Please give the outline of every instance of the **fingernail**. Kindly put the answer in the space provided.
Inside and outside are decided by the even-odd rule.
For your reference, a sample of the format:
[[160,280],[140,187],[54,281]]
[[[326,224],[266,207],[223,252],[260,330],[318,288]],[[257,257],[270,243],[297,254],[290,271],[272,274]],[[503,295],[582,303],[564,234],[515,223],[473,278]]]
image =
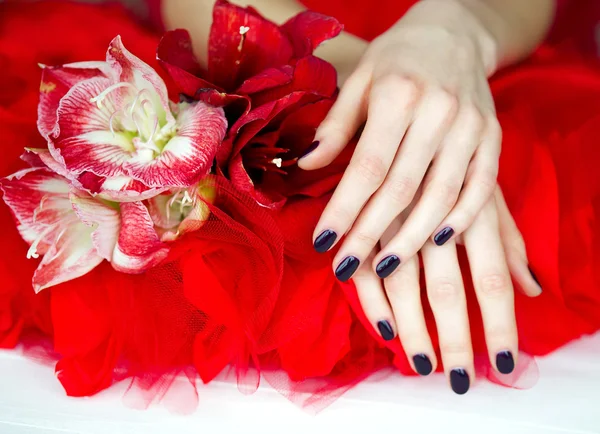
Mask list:
[[413,362],[416,370],[419,375],[423,376],[427,376],[432,372],[433,368],[432,364],[427,355],[423,354],[418,354],[413,357]]
[[360,264],[360,262],[356,257],[350,256],[344,259],[338,266],[335,271],[335,274],[338,280],[345,282],[349,280],[358,268]]
[[452,390],[457,394],[462,395],[466,393],[469,389],[470,385],[470,380],[468,374],[465,369],[459,368],[455,368],[450,373],[450,381]]
[[401,261],[396,255],[391,255],[386,257],[377,264],[376,271],[377,275],[382,279],[386,278],[392,274],[399,266]]
[[394,331],[390,323],[386,320],[383,320],[378,322],[377,326],[380,333],[382,337],[385,341],[390,341],[394,339],[395,335]]
[[451,228],[449,227],[445,227],[447,228],[444,228],[440,231],[434,236],[434,242],[437,246],[441,246],[443,245],[454,235],[455,231]]
[[512,373],[515,367],[514,359],[512,353],[509,351],[501,351],[496,356],[496,365],[499,372],[503,374],[508,374]]
[[311,153],[315,150],[316,150],[320,143],[319,141],[314,141],[302,154],[299,158],[301,158],[300,159],[305,157]]
[[537,277],[531,268],[531,267],[528,266],[528,268],[532,277],[536,283],[537,283],[540,288],[541,290],[542,288],[542,286],[539,281]]
[[325,230],[318,235],[314,242],[314,249],[319,253],[323,253],[328,251],[332,247],[335,242],[337,238],[337,233],[331,230]]

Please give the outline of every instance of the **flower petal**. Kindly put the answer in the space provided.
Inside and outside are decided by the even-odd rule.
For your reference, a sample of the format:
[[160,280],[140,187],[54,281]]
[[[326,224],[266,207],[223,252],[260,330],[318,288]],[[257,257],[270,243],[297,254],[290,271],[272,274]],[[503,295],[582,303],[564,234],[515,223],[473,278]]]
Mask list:
[[292,81],[294,68],[289,65],[285,65],[279,68],[269,68],[250,78],[245,81],[236,92],[242,94],[254,94],[266,90],[281,86],[289,83]]
[[156,265],[167,257],[169,249],[159,239],[147,209],[142,202],[121,203],[121,229],[119,235],[118,242],[113,253],[111,265],[118,271],[134,274],[142,273]]
[[173,118],[169,108],[169,100],[166,86],[164,82],[154,69],[126,49],[123,44],[120,36],[116,36],[110,43],[107,53],[107,61],[112,67],[120,82],[128,82],[134,85],[138,90],[147,89],[153,97],[156,96],[157,100],[152,104],[156,107],[161,105],[164,112],[159,115],[163,115],[168,123],[173,122]]
[[36,293],[55,285],[78,278],[88,273],[102,262],[103,258],[97,253],[92,241],[92,235],[93,229],[80,222],[76,218],[71,220],[57,239],[55,243],[51,245],[33,276],[33,286]]
[[55,160],[48,149],[38,148],[25,148],[25,152],[20,158],[25,161],[33,167],[47,167],[52,171],[74,183],[78,184],[77,180],[71,173],[67,171],[65,167]]
[[70,197],[73,209],[81,222],[93,229],[91,236],[92,242],[98,254],[103,258],[111,262],[113,252],[117,243],[120,225],[120,215],[118,209],[109,206],[84,192],[76,190],[71,190]]
[[177,135],[167,143],[159,156],[149,161],[137,155],[123,165],[129,175],[150,187],[187,187],[193,185],[209,172],[218,149],[222,142],[227,128],[227,121],[221,108],[212,107],[199,101],[192,104],[180,103],[177,121]]
[[106,62],[81,62],[55,67],[43,67],[40,88],[40,98],[38,106],[38,129],[43,137],[48,138],[55,128],[57,119],[57,112],[60,101],[67,93],[71,87],[84,80],[96,77],[106,77],[110,70]]
[[61,100],[58,111],[58,128],[49,144],[49,149],[54,159],[65,166],[71,172],[80,173],[88,171],[101,176],[115,176],[122,175],[121,166],[130,156],[134,149],[130,138],[124,133],[110,131],[111,115],[121,107],[121,92],[110,92],[102,101],[101,107],[90,101],[110,86],[110,81],[105,78],[95,78],[81,82],[73,87]]
[[68,196],[70,187],[67,180],[45,168],[33,168],[20,171],[6,178],[0,180],[0,187],[4,194],[4,200],[11,210],[18,222],[18,229],[23,239],[30,245],[37,241],[32,251],[32,256],[37,256],[36,253],[44,254],[63,228],[62,223],[70,218],[72,210]]
[[213,10],[213,22],[210,33],[209,42],[209,80],[227,90],[232,90],[236,88],[245,80],[268,68],[280,66],[287,63],[292,57],[293,51],[292,45],[282,30],[274,23],[265,19],[251,8],[244,8],[230,4],[225,1],[217,1]]
[[293,44],[295,57],[298,58],[311,55],[316,48],[323,42],[333,38],[340,34],[344,27],[334,18],[311,11],[305,11],[295,16],[286,22],[282,27]]
[[201,78],[205,74],[194,55],[192,49],[192,43],[188,31],[183,29],[178,29],[164,33],[157,50],[157,58],[159,63],[168,74],[178,88],[179,93],[214,106],[219,107],[234,105],[233,111],[244,115],[249,109],[249,99],[245,96],[225,93],[222,88]]

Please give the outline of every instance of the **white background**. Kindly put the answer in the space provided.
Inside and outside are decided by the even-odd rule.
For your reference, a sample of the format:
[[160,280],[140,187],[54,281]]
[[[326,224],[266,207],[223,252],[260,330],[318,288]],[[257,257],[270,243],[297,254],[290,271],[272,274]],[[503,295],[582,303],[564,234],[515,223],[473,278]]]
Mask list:
[[383,381],[366,381],[346,394],[316,416],[311,415],[295,406],[263,383],[254,395],[246,396],[240,393],[234,384],[220,381],[199,387],[200,402],[193,415],[183,416],[170,412],[164,402],[154,405],[147,410],[135,410],[122,398],[127,384],[119,384],[93,398],[68,398],[53,374],[53,368],[25,359],[16,352],[0,352],[0,434],[74,433],[107,434],[134,433],[152,434],[157,433],[175,434],[184,433],[212,434],[223,433],[275,433],[279,434],[302,433],[418,434],[422,433],[509,434],[600,433],[600,334],[574,343],[548,357],[537,359],[541,378],[534,388],[524,391],[503,388],[481,379],[465,396],[457,396],[450,391],[442,374],[425,378],[392,376]]

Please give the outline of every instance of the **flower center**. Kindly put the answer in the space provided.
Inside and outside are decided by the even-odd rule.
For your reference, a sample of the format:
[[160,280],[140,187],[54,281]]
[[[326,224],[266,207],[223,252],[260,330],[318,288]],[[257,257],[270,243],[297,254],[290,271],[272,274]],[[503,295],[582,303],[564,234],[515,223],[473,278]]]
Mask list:
[[133,149],[144,155],[146,155],[151,159],[162,152],[165,145],[175,134],[173,126],[167,126],[161,106],[158,111],[153,101],[153,96],[150,90],[145,88],[139,91],[132,83],[120,82],[110,86],[89,101],[97,104],[98,108],[102,108],[102,101],[112,92],[121,88],[128,88],[133,91],[131,101],[110,114],[109,121],[109,128],[114,137],[118,133],[123,134],[132,141]]
[[284,154],[289,153],[288,149],[276,147],[269,147],[257,142],[246,147],[242,151],[242,157],[244,164],[250,176],[255,180],[260,181],[266,173],[278,173],[283,175],[287,175],[286,168],[295,164],[298,159],[284,159]]

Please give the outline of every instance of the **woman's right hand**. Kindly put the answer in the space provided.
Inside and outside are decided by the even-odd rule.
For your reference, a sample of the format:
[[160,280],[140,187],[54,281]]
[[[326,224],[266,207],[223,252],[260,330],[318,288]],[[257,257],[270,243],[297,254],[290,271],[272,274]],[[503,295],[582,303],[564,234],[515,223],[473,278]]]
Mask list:
[[[514,369],[518,352],[518,342],[511,274],[524,293],[532,298],[541,294],[541,287],[529,269],[527,256],[523,239],[508,209],[499,187],[467,231],[457,241],[465,244],[474,286],[483,321],[490,362],[499,373],[508,374]],[[415,256],[396,273],[383,281],[374,273],[368,262],[358,270],[354,278],[359,298],[367,318],[384,339],[391,340],[399,336],[407,356],[416,372],[424,376],[435,370],[438,363],[426,325],[421,299],[419,256]],[[455,244],[453,240],[442,246],[436,246],[430,240],[421,251],[426,280],[427,296],[433,312],[439,337],[439,344],[444,368],[453,390],[460,395],[466,393],[475,374],[465,292]],[[383,240],[392,239],[402,222],[397,220],[387,230]]]

